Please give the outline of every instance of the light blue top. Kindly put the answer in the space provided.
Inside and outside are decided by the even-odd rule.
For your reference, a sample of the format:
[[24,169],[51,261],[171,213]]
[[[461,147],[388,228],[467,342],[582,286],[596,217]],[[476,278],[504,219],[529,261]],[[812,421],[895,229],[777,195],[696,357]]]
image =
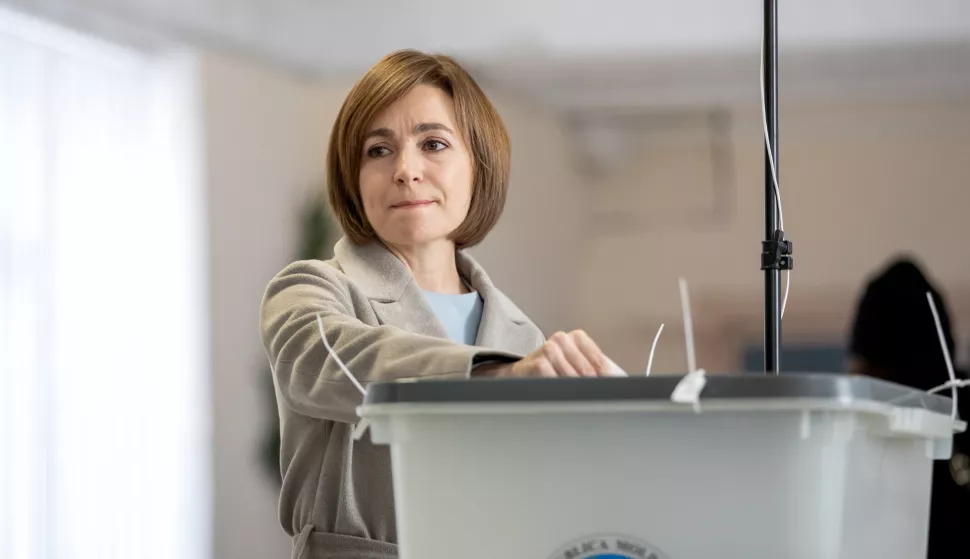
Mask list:
[[447,334],[452,341],[468,345],[475,345],[483,310],[483,302],[477,291],[465,294],[446,294],[424,291],[425,295],[438,319],[444,327]]

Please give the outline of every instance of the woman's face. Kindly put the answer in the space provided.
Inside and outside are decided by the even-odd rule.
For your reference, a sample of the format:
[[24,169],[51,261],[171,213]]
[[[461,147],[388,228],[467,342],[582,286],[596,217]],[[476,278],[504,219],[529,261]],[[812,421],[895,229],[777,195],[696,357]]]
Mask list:
[[366,217],[382,241],[394,247],[417,248],[444,241],[464,220],[468,213],[472,195],[473,167],[469,149],[464,143],[456,126],[453,100],[448,94],[436,87],[421,85],[377,116],[371,124],[365,136],[359,179],[361,196]]

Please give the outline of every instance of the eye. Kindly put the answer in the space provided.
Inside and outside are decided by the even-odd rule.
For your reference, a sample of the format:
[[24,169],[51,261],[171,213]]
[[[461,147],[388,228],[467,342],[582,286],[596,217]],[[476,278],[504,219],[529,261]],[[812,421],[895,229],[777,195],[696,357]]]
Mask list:
[[382,146],[373,146],[366,151],[366,155],[370,158],[379,158],[386,155],[391,151],[387,148]]
[[448,148],[448,145],[442,141],[436,139],[432,139],[424,142],[424,149],[430,151],[440,151]]

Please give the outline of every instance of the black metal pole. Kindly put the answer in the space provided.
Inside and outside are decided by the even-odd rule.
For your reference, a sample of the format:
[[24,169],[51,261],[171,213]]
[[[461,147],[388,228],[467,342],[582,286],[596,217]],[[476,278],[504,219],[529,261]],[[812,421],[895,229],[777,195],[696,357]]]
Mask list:
[[[775,233],[780,229],[776,196],[772,174],[771,156],[774,163],[774,176],[779,181],[778,140],[778,113],[777,109],[778,87],[777,65],[778,59],[777,26],[777,0],[764,0],[763,15],[764,19],[763,54],[764,111],[768,136],[765,149],[765,238],[767,242],[777,241]],[[765,276],[765,327],[764,362],[766,374],[778,374],[780,370],[781,330],[781,310],[780,306],[781,284],[781,273],[780,266],[771,266],[767,267],[763,265]]]

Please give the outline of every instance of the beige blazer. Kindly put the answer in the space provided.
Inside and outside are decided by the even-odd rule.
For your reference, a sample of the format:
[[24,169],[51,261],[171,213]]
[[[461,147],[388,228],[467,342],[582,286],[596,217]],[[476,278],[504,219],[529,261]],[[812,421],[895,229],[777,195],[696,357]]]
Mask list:
[[322,343],[314,315],[321,313],[327,338],[338,356],[363,384],[407,378],[467,378],[476,363],[497,360],[515,360],[539,347],[545,341],[542,332],[492,283],[483,269],[466,252],[457,252],[460,276],[483,297],[484,306],[475,347],[452,343],[405,265],[378,242],[359,246],[343,238],[335,246],[335,258],[328,261],[299,261],[288,266],[269,283],[261,307],[261,335],[273,372],[281,425],[281,466],[283,477],[279,515],[284,530],[294,538],[293,557],[339,559],[380,559],[397,557],[389,449],[371,444],[368,435],[356,442],[351,438],[357,409],[363,396],[343,374]]

